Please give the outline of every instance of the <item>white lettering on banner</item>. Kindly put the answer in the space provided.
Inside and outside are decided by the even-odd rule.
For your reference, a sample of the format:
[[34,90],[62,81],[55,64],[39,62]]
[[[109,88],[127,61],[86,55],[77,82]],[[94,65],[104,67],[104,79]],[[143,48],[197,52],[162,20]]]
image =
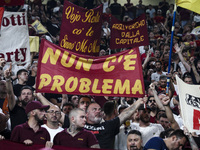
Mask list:
[[30,54],[29,37],[28,28],[27,17],[27,13],[25,12],[11,12],[5,11],[3,16],[1,29],[0,44],[0,58],[6,58],[4,59],[8,62],[12,62],[13,65],[17,65],[30,63]]
[[97,127],[89,125],[85,125],[84,128],[90,130],[96,131],[105,130],[104,126]]

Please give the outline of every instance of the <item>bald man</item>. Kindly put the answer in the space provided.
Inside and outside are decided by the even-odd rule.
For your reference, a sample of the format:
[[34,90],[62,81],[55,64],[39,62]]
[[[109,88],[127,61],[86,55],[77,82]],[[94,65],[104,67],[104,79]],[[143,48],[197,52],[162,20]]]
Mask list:
[[[84,127],[86,123],[86,115],[85,111],[79,108],[74,108],[76,109],[71,110],[69,115],[70,123],[70,127],[65,129],[65,130],[57,134],[54,139],[54,145],[60,145],[68,147],[73,147],[90,148],[100,148],[100,147],[96,138],[94,134],[89,131],[85,130]],[[65,142],[67,141],[74,141],[72,142]]]

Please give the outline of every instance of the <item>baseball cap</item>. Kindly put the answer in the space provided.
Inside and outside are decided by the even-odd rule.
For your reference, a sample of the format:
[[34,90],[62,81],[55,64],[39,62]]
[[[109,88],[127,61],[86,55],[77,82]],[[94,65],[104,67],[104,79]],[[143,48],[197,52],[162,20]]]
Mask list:
[[41,109],[48,110],[50,106],[48,105],[43,105],[38,101],[32,101],[28,103],[25,110],[26,114],[27,114],[31,111],[37,109]]
[[147,109],[151,110],[151,107],[150,106],[145,104],[141,104],[138,109],[139,110],[143,110]]

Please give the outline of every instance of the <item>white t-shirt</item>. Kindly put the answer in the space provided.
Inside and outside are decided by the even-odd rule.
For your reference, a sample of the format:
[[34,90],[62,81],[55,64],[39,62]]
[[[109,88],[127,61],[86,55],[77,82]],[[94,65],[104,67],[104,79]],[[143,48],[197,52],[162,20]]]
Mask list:
[[164,132],[164,129],[161,124],[158,124],[150,123],[150,125],[146,127],[140,127],[138,123],[131,123],[131,126],[132,130],[136,130],[140,131],[142,135],[143,145],[143,146],[153,137],[159,137],[160,134],[163,130]]
[[58,129],[53,129],[49,128],[46,124],[42,124],[44,125],[40,126],[46,128],[50,135],[51,142],[53,142],[53,140],[56,134],[64,130],[62,127],[56,128]]
[[154,18],[154,13],[156,12],[154,8],[153,9],[149,10],[151,9],[147,9],[146,12],[147,13],[149,13],[150,17],[150,18]]
[[106,2],[102,2],[103,4],[103,13],[106,13],[106,8],[109,7],[108,1]]
[[168,73],[166,72],[162,72],[162,74],[158,74],[157,72],[153,73],[151,75],[151,80],[158,81],[159,81],[160,76],[162,75],[166,75]]
[[128,133],[131,129],[131,127],[130,126],[125,129],[125,128],[124,124],[120,126],[120,131],[115,137],[114,149],[119,150],[125,150],[127,147],[127,141],[126,143]]

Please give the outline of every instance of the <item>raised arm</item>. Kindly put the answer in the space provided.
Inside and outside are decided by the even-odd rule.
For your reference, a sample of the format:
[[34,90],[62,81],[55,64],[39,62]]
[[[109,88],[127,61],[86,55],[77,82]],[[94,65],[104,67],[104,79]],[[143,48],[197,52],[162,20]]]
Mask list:
[[184,129],[184,134],[187,136],[192,150],[199,150],[199,149],[192,135],[185,126]]
[[181,61],[185,67],[188,72],[192,71],[191,70],[191,67],[190,66],[185,60],[182,54],[182,51],[184,47],[184,46],[183,42],[179,48],[178,44],[175,44],[174,47],[176,51],[176,52],[178,55]]
[[12,64],[10,64],[10,67],[4,71],[4,76],[6,79],[6,84],[7,94],[8,106],[10,110],[11,112],[16,104],[15,96],[13,90],[13,86],[11,82],[11,76]]
[[120,120],[120,124],[122,124],[129,118],[130,118],[133,113],[139,108],[140,104],[144,104],[145,103],[143,99],[144,98],[139,98],[137,101],[127,108],[118,116]]
[[151,50],[148,50],[147,55],[147,57],[145,59],[143,65],[142,63],[142,68],[145,69],[146,69],[147,63],[149,62],[151,53]]
[[171,128],[176,129],[174,130],[179,129],[179,125],[178,124],[174,118],[173,114],[169,105],[170,101],[170,98],[167,96],[163,98],[162,101],[163,104],[166,112],[167,117],[171,124]]
[[150,86],[149,86],[152,91],[154,95],[154,97],[159,109],[161,110],[165,110],[165,109],[157,94],[157,91],[155,89],[155,84],[153,83],[151,83]]
[[198,73],[194,64],[194,57],[191,57],[190,60],[191,65],[193,72],[195,76],[196,82],[199,83],[200,81],[200,75]]

